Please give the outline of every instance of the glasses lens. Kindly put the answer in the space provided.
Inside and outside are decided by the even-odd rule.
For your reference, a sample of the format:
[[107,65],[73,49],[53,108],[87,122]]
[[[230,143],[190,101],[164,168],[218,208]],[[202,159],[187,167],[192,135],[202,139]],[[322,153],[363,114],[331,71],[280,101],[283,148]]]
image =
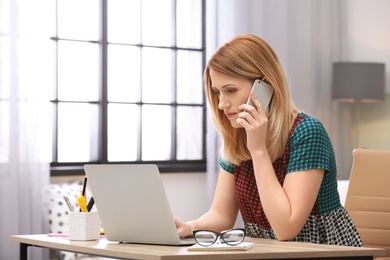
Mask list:
[[228,231],[222,235],[222,238],[225,243],[229,245],[235,245],[239,244],[244,240],[245,236],[245,232],[242,230],[230,230]]
[[215,243],[215,242],[217,238],[215,233],[207,231],[199,231],[195,233],[194,237],[196,241],[199,245],[206,246],[210,246]]

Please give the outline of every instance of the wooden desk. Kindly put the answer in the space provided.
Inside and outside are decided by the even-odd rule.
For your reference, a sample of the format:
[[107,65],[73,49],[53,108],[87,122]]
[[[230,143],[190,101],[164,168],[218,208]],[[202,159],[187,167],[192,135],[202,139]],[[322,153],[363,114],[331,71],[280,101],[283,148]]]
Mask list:
[[283,242],[272,240],[253,238],[247,238],[246,241],[254,243],[254,248],[247,251],[227,251],[191,252],[187,251],[187,247],[173,246],[166,246],[135,244],[123,244],[107,241],[103,236],[100,240],[92,241],[70,241],[66,238],[49,237],[45,234],[40,235],[19,235],[11,236],[11,239],[20,243],[20,260],[27,260],[27,248],[30,246],[35,246],[58,250],[74,252],[91,255],[121,259],[141,259],[154,260],[175,259],[194,260],[201,259],[201,260],[212,259],[313,259],[319,258],[323,260],[328,259],[357,259],[361,260],[366,259],[373,259],[373,256],[380,256],[384,255],[384,250],[376,248],[363,248],[323,245],[294,242]]

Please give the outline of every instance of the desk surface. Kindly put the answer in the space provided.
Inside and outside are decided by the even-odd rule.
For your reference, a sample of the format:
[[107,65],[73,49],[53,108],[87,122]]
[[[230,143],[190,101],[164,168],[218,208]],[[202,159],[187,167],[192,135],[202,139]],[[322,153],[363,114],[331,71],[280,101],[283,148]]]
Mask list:
[[179,246],[166,246],[135,244],[123,244],[107,241],[103,236],[100,240],[92,241],[70,241],[66,238],[53,237],[49,237],[45,234],[39,235],[17,235],[11,236],[11,239],[25,245],[30,245],[54,249],[81,253],[106,257],[126,259],[146,259],[150,260],[177,259],[241,259],[280,259],[319,258],[334,258],[347,257],[361,259],[365,259],[361,257],[380,256],[384,255],[384,250],[376,248],[363,248],[325,245],[295,242],[284,242],[273,240],[253,238],[247,238],[246,241],[254,243],[254,248],[247,251],[215,251],[201,252],[187,251],[187,247]]

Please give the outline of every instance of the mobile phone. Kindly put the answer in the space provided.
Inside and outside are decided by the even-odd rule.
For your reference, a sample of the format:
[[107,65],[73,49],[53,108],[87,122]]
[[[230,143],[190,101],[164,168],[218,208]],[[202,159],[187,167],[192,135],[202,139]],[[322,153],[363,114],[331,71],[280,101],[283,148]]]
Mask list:
[[[273,96],[274,91],[272,86],[264,81],[260,79],[256,79],[253,84],[251,91],[252,92],[254,93],[256,97],[260,102],[263,105],[264,111],[267,111],[269,105]],[[254,106],[252,102],[248,96],[247,104]]]

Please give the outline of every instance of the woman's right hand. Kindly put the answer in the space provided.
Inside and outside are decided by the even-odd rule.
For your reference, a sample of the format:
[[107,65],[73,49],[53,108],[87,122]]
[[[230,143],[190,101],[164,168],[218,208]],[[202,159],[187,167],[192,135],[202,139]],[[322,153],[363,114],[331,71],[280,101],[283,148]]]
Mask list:
[[248,149],[253,157],[253,153],[257,151],[263,151],[267,152],[266,145],[266,140],[268,128],[268,117],[262,105],[253,93],[250,93],[250,99],[252,100],[253,106],[246,104],[241,104],[238,108],[244,110],[238,114],[237,123],[241,125],[245,129],[247,137],[247,145]]
[[178,233],[181,238],[183,238],[192,235],[192,227],[187,223],[175,218],[175,222]]

